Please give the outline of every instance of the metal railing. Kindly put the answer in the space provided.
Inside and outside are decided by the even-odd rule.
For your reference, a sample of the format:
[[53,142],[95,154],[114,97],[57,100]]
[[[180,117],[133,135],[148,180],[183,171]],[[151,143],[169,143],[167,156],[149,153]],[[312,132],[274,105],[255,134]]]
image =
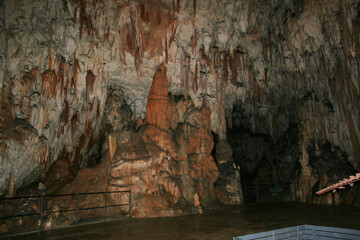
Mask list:
[[280,195],[284,197],[286,195],[290,196],[291,200],[294,201],[296,200],[296,184],[294,183],[288,183],[284,184],[258,184],[250,185],[244,184],[243,186],[244,202],[247,203],[256,203],[276,200],[279,195],[280,197]]
[[360,231],[351,229],[328,227],[312,225],[300,225],[292,227],[279,229],[271,231],[264,232],[234,237],[233,236],[233,240],[267,240],[269,239],[276,240],[292,239],[297,240],[317,240],[321,239],[344,240],[356,240],[360,239]]
[[[70,212],[75,212],[75,223],[78,224],[79,218],[79,211],[91,210],[100,209],[104,209],[104,218],[106,218],[108,214],[107,209],[113,207],[117,207],[128,206],[128,216],[131,217],[131,191],[107,191],[103,192],[86,192],[82,193],[60,194],[51,194],[47,195],[43,193],[43,194],[35,196],[24,196],[4,198],[0,198],[0,204],[5,201],[23,200],[30,199],[35,199],[40,200],[40,212],[34,212],[11,215],[3,217],[0,217],[0,220],[4,220],[13,218],[31,216],[39,216],[40,224],[39,228],[43,229],[43,221],[45,214],[59,213]],[[47,198],[54,198],[57,197],[75,197],[75,208],[70,209],[58,210],[46,210],[45,203]],[[89,195],[101,195],[104,194],[104,205],[97,206],[91,207],[79,207],[79,197]],[[114,204],[108,205],[108,195],[116,193],[123,194],[128,194],[128,203]]]

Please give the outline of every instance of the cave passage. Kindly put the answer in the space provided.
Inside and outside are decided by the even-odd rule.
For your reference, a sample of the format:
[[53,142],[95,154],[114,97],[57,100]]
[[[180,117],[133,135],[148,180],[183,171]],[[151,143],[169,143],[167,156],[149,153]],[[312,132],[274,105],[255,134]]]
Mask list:
[[[242,188],[244,203],[263,202],[294,201],[320,203],[355,203],[355,199],[350,200],[352,194],[358,191],[358,185],[343,188],[339,193],[328,194],[320,197],[314,193],[329,185],[337,183],[343,178],[355,175],[356,171],[350,163],[348,154],[326,140],[320,143],[311,142],[303,152],[299,120],[292,108],[288,109],[281,108],[281,111],[277,111],[276,116],[259,116],[258,112],[246,110],[247,106],[240,102],[235,104],[231,114],[227,118],[227,141],[230,146],[233,163],[240,176],[239,180]],[[219,139],[214,134],[215,150]],[[308,197],[303,195],[304,191],[309,191]],[[217,155],[214,149],[213,156]],[[278,118],[274,123],[273,118]],[[306,157],[306,163],[303,162]]]

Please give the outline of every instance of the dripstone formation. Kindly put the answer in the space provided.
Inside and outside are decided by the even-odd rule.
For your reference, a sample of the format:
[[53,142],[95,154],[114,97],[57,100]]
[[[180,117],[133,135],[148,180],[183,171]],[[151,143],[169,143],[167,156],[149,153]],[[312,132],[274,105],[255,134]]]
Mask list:
[[[216,203],[243,204],[242,184],[279,184],[292,183],[296,188],[293,198],[302,202],[348,204],[359,206],[360,192],[356,185],[350,190],[316,197],[315,192],[325,186],[360,170],[360,4],[355,0],[340,1],[288,0],[238,0],[234,1],[218,0],[136,0],[132,1],[120,0],[1,0],[0,18],[0,195],[12,196],[32,184],[44,184],[46,193],[61,193],[132,190],[133,217],[172,216],[202,212],[203,208]],[[67,202],[48,202],[49,207],[64,208]],[[46,226],[51,227],[56,216]]]

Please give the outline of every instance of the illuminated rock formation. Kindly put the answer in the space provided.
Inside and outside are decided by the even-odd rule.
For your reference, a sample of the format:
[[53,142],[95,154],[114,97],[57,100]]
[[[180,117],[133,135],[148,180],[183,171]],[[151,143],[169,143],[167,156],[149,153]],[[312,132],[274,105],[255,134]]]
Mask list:
[[[147,124],[140,128],[139,132],[130,131],[115,133],[116,145],[114,156],[111,162],[109,190],[131,190],[135,200],[132,212],[135,217],[173,216],[188,213],[202,213],[202,207],[212,203],[216,200],[214,193],[214,184],[218,176],[217,166],[211,154],[213,143],[210,127],[210,111],[205,107],[197,109],[190,105],[186,108],[182,107],[187,104],[182,100],[176,103],[174,97],[168,95],[167,85],[166,68],[162,65],[155,73],[147,104]],[[178,120],[179,115],[183,116],[182,121]]]
[[359,83],[360,79],[360,6],[358,1],[281,1],[249,0],[227,1],[213,0],[195,1],[145,0],[123,1],[119,0],[19,1],[5,0],[1,3],[0,30],[0,195],[12,195],[32,183],[43,182],[49,192],[131,189],[134,193],[134,216],[169,216],[201,211],[202,207],[217,202],[232,204],[243,202],[241,184],[282,183],[294,183],[297,190],[294,197],[302,202],[359,204],[359,189],[355,187],[350,191],[317,197],[315,193],[320,186],[330,185],[332,179],[343,178],[360,171]]
[[350,176],[349,178],[346,178],[337,183],[323,189],[319,190],[316,194],[321,195],[328,192],[332,191],[335,192],[338,190],[345,189],[345,186],[349,185],[351,188],[356,182],[360,181],[360,173],[358,173],[354,176]]

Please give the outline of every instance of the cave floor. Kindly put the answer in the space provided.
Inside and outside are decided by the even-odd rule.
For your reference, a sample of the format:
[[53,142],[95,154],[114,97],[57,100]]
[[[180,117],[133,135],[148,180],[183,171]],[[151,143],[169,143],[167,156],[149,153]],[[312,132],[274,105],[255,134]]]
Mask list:
[[296,203],[269,203],[265,204],[249,204],[238,206],[229,206],[200,215],[196,215],[168,218],[142,219],[125,219],[99,222],[85,225],[73,226],[59,229],[35,232],[27,234],[8,236],[7,239],[49,239],[53,240],[58,239],[231,239],[236,236],[304,224],[317,225],[355,229],[360,229],[360,208],[338,206],[316,205]]

